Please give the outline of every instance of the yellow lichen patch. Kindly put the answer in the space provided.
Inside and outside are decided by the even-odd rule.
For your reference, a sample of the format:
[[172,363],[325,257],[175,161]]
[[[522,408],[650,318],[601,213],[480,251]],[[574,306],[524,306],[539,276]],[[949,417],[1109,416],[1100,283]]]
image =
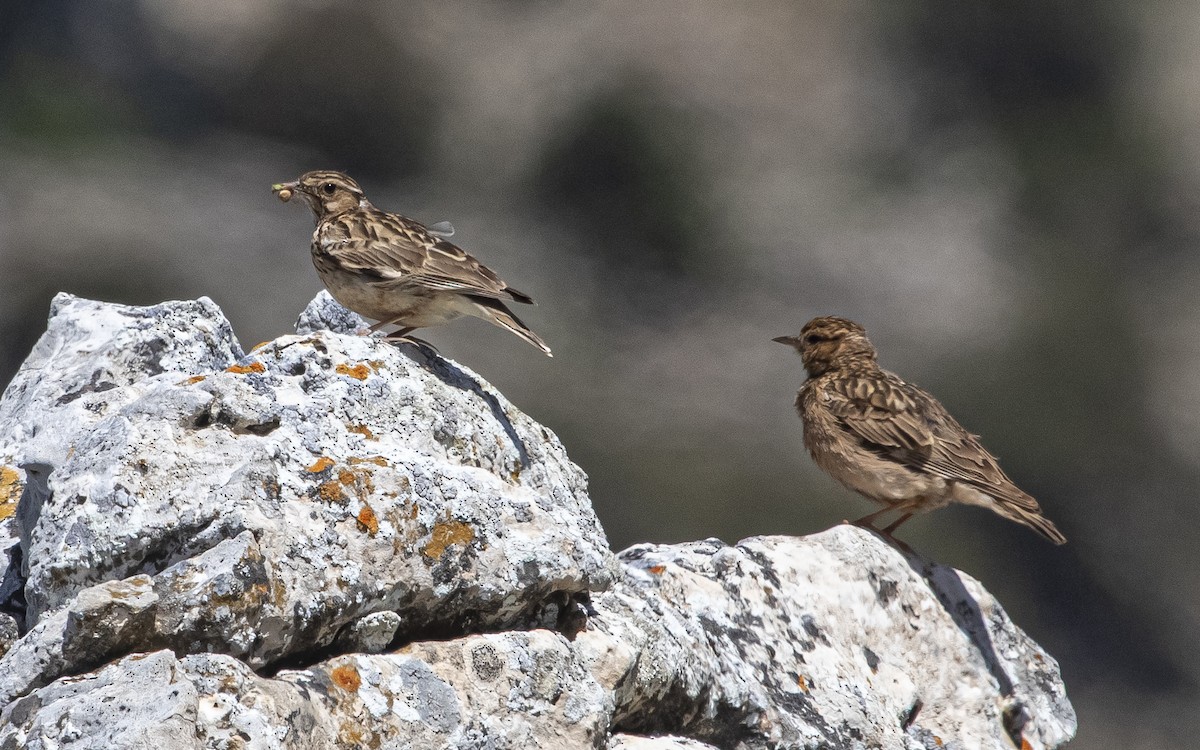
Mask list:
[[809,693],[809,688],[806,680],[803,675],[797,675],[797,683],[801,690],[805,693]]
[[345,375],[360,380],[364,380],[369,376],[371,369],[365,364],[349,365],[343,363],[336,365],[335,370],[338,374]]
[[469,544],[475,537],[475,532],[471,526],[463,522],[451,520],[436,524],[432,531],[431,538],[422,551],[425,556],[434,559],[440,559],[450,545],[457,544]]
[[318,486],[317,492],[319,497],[327,502],[345,503],[347,499],[341,484],[338,480],[329,480]]
[[191,385],[205,380],[207,376],[203,375],[197,375],[188,378],[180,382],[178,385]]
[[351,721],[342,722],[339,728],[339,747],[353,748],[357,750],[378,750],[381,746],[381,738],[371,731]]
[[334,684],[349,692],[357,692],[361,685],[361,679],[359,674],[353,665],[346,664],[336,667],[331,670],[330,676]]
[[226,372],[237,374],[257,373],[261,373],[265,371],[265,366],[259,362],[252,362],[246,365],[237,364],[226,369]]
[[363,508],[357,513],[356,519],[361,529],[366,532],[371,536],[375,536],[379,529],[379,522],[373,509],[368,505],[364,504]]
[[0,470],[0,521],[14,515],[23,488],[17,470],[8,466],[2,466]]
[[318,460],[308,467],[306,469],[307,472],[314,473],[318,473],[324,471],[334,465],[334,461],[328,457],[322,455]]
[[390,466],[387,460],[381,456],[375,455],[377,456],[363,457],[349,457],[347,462],[353,465],[366,464],[367,463],[382,467]]
[[663,565],[653,565],[648,568],[649,573],[656,575],[660,575],[665,572],[667,566]]
[[374,371],[379,372],[383,367],[384,363],[380,360],[371,360],[367,363]]
[[253,352],[258,350],[270,344],[272,341],[262,341],[253,346],[250,351]]
[[355,433],[364,436],[365,438],[373,440],[375,437],[371,430],[364,425],[347,425],[347,431]]

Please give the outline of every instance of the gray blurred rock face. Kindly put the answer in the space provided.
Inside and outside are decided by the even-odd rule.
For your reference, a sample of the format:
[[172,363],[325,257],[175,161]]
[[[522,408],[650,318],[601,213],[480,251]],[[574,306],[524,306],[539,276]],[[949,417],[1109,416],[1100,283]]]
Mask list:
[[14,547],[0,594],[9,616],[0,613],[0,748],[233,747],[607,748],[798,747],[1058,747],[1074,735],[1075,719],[1054,661],[1024,635],[974,579],[901,553],[862,530],[846,526],[806,538],[762,537],[729,546],[714,540],[674,546],[640,545],[614,557],[590,505],[584,476],[551,433],[522,414],[470,371],[424,350],[346,334],[362,324],[322,293],[301,317],[298,330],[243,354],[221,312],[207,299],[134,309],[59,296],[46,332],[0,402],[0,542]]

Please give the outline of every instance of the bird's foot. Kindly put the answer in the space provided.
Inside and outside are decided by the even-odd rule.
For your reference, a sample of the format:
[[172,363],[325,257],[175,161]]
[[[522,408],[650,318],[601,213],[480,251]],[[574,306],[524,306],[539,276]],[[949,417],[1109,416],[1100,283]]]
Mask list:
[[842,524],[855,526],[878,535],[891,545],[902,551],[912,555],[916,554],[914,550],[908,545],[894,536],[893,532],[896,527],[900,525],[900,522],[895,523],[883,529],[878,528],[871,523],[873,517],[866,517],[851,521],[847,519],[843,519]]

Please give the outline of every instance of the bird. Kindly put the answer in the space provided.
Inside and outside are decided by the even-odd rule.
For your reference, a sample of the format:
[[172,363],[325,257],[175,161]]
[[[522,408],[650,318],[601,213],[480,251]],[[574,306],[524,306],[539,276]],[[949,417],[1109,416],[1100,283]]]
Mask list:
[[878,531],[871,523],[884,513],[899,512],[899,518],[881,531],[887,538],[913,515],[957,503],[986,507],[1005,518],[1027,526],[1057,545],[1067,541],[1032,496],[1019,489],[975,436],[962,427],[933,395],[879,366],[876,351],[862,325],[843,317],[823,316],[808,321],[797,336],[779,336],[772,340],[796,348],[808,376],[798,392],[795,404],[803,422],[803,440],[815,464],[847,488],[885,506],[853,523]]
[[465,315],[479,318],[510,331],[551,357],[551,348],[507,307],[508,301],[534,305],[532,297],[509,286],[491,270],[447,239],[454,229],[444,222],[428,226],[398,214],[384,211],[372,205],[357,182],[339,171],[309,171],[294,181],[272,184],[272,192],[285,203],[298,195],[311,209],[317,221],[310,248],[312,261],[325,287],[340,304],[363,316],[378,321],[366,331],[372,333],[392,324],[402,327],[386,337],[390,340],[417,340],[407,335],[416,329],[443,324]]

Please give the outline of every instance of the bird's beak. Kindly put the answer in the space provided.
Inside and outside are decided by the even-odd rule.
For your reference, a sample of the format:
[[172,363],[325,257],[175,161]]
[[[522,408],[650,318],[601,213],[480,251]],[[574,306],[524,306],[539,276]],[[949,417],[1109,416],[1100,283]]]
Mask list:
[[800,342],[800,338],[793,336],[780,336],[772,339],[772,341],[791,346],[795,348],[799,348]]
[[298,189],[299,183],[295,181],[292,182],[277,183],[272,185],[272,192],[276,194],[283,202],[288,202]]

